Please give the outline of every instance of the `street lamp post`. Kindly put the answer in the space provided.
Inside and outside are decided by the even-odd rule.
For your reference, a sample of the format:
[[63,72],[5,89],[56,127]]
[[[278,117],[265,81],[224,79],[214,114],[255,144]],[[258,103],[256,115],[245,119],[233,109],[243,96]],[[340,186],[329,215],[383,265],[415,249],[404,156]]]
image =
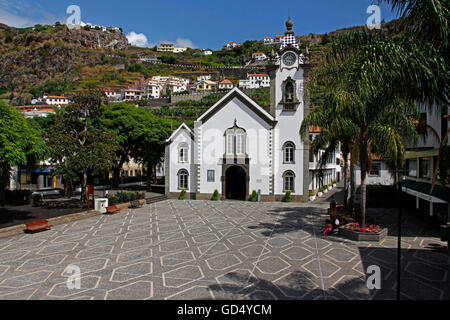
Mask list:
[[402,196],[402,180],[405,173],[405,169],[396,167],[394,171],[395,171],[397,186],[397,213],[398,219],[397,252],[397,289],[396,296],[397,300],[401,300],[401,260],[402,254],[401,252],[402,248],[401,244],[402,234],[402,200],[401,202]]
[[397,247],[397,300],[401,299],[400,293],[401,295],[401,284],[400,286],[401,280],[401,233],[402,231],[401,226],[402,216],[401,199],[402,185],[401,181],[397,181],[397,199],[398,221],[398,226]]

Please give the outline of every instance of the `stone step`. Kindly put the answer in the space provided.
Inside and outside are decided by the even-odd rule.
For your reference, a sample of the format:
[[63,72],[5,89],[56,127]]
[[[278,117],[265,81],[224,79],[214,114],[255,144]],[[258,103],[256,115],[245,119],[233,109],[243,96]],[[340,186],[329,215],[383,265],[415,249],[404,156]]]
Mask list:
[[165,195],[161,195],[161,196],[154,197],[146,199],[146,203],[149,204],[150,204],[163,201],[168,199],[167,198]]

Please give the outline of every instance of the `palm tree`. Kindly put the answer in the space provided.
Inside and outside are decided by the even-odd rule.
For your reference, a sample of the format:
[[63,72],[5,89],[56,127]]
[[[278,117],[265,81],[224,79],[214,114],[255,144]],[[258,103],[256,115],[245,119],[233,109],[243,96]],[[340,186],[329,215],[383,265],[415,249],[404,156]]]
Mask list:
[[[333,44],[325,59],[315,72],[314,79],[320,79],[329,91],[321,109],[315,109],[306,117],[303,129],[303,133],[307,124],[320,125],[330,137],[328,142],[332,142],[344,132],[349,132],[354,141],[351,157],[357,158],[361,168],[361,224],[365,225],[366,201],[366,176],[371,167],[371,155],[375,153],[389,159],[403,158],[404,149],[403,142],[404,138],[415,138],[417,134],[413,121],[417,116],[417,108],[413,101],[420,100],[446,99],[441,89],[448,86],[448,74],[445,74],[445,62],[441,59],[432,46],[422,46],[402,37],[389,38],[380,32],[360,32],[340,36]],[[326,120],[331,116],[334,120]]]
[[325,150],[325,151],[318,164],[319,171],[326,166],[329,159],[337,148],[339,145],[344,159],[344,174],[343,178],[344,182],[344,208],[348,207],[347,198],[348,200],[348,188],[347,184],[348,178],[348,161],[349,159],[353,141],[357,133],[357,128],[350,123],[345,124],[346,119],[342,119],[334,114],[332,114],[333,108],[329,107],[331,102],[328,98],[332,98],[332,95],[326,94],[322,105],[320,106],[313,107],[312,110],[302,123],[301,130],[301,135],[306,136],[310,127],[312,126],[321,128],[320,134],[316,136],[311,145],[311,151],[315,154],[320,150]]
[[379,0],[380,3],[384,2],[390,5],[393,11],[400,15],[403,19],[403,25],[410,36],[424,42],[429,42],[444,53],[447,51],[449,38],[449,33],[450,29],[449,25],[450,9],[450,4],[448,0]]
[[[434,47],[445,61],[444,67],[445,67],[444,73],[448,73],[448,68],[450,55],[448,54],[449,34],[450,28],[449,24],[450,12],[450,2],[447,0],[379,0],[380,3],[385,2],[390,5],[393,11],[397,12],[403,19],[403,25],[407,33],[410,37],[423,43],[427,43]],[[432,193],[436,183],[441,158],[446,146],[450,132],[450,128],[443,137],[435,136],[441,141],[434,173],[430,194]],[[443,88],[444,97],[443,102],[448,104],[448,77],[446,84]]]

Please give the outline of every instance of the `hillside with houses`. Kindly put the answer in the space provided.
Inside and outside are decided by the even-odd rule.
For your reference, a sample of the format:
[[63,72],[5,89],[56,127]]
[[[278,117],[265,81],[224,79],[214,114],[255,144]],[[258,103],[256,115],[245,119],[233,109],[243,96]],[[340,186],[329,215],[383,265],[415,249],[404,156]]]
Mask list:
[[[159,99],[174,95],[223,91],[238,87],[246,89],[262,89],[268,87],[265,66],[267,62],[279,48],[283,39],[282,35],[268,35],[264,39],[247,41],[240,43],[230,40],[219,50],[182,48],[178,48],[173,44],[162,44],[158,47],[150,48],[140,48],[131,46],[120,28],[91,25],[84,25],[81,29],[72,30],[58,23],[52,26],[38,26],[22,29],[0,25],[0,51],[3,58],[0,62],[0,97],[15,106],[28,106],[41,103],[47,96],[61,96],[65,99],[70,99],[76,92],[92,88],[102,88],[111,101],[133,101],[137,103],[142,100]],[[316,63],[326,50],[331,38],[340,33],[351,31],[355,28],[349,28],[322,35],[310,34],[296,37],[301,49],[310,63]],[[398,31],[395,21],[382,26],[389,31]]]

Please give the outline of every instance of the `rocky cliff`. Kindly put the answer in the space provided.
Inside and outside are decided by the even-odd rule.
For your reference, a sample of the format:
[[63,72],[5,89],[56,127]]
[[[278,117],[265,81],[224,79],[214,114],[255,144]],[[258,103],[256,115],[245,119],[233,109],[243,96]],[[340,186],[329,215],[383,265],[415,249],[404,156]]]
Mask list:
[[77,70],[80,66],[98,63],[104,50],[122,50],[128,47],[127,37],[121,31],[83,30],[70,30],[65,26],[51,26],[22,29],[16,29],[0,24],[0,87],[4,87],[11,91],[21,92],[26,88],[40,84],[45,81],[59,77],[73,81],[77,76]]

